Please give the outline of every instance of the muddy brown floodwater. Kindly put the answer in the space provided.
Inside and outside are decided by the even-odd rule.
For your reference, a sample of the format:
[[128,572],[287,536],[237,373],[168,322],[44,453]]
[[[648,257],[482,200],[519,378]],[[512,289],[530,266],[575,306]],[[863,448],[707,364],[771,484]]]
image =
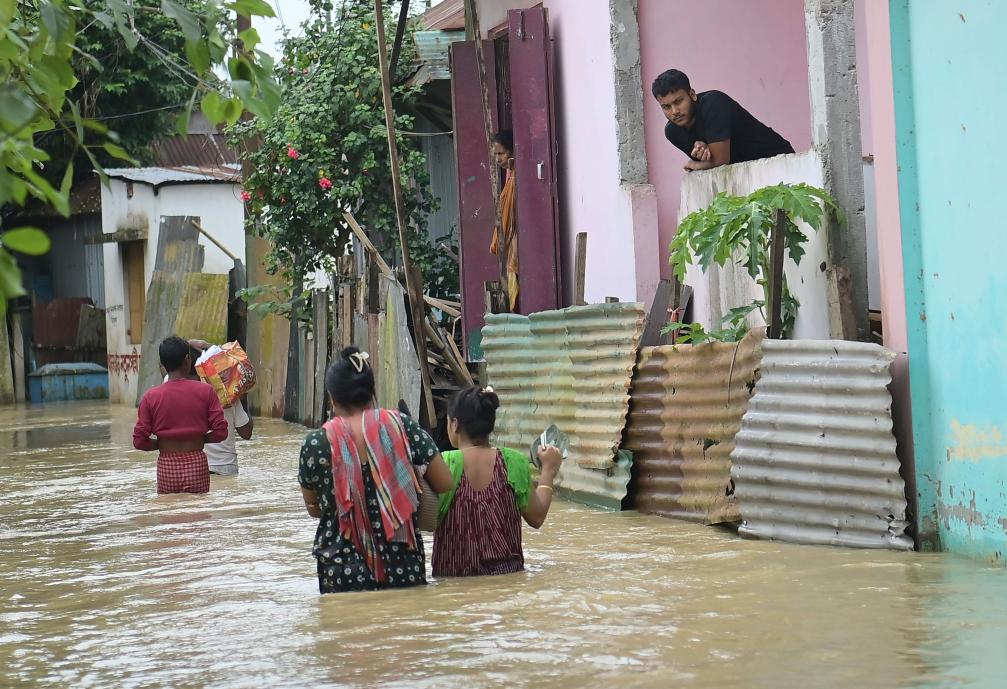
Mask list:
[[303,512],[296,482],[297,449],[305,429],[278,421],[257,420],[255,440],[240,445],[240,477],[214,477],[209,496],[156,496],[154,455],[131,450],[132,410],[93,403],[0,410],[0,687],[458,687],[781,688],[1007,687],[1007,571],[951,556],[831,549],[742,540],[727,532],[631,513],[610,513],[558,502],[542,532],[526,531],[527,572],[504,577],[435,581],[425,589],[318,596],[310,547],[315,525]]

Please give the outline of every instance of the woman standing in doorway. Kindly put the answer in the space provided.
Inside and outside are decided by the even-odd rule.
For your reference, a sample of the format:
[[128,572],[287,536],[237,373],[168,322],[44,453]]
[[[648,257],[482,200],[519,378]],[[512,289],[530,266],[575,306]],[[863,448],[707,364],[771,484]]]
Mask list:
[[326,389],[332,403],[333,417],[321,429],[310,432],[302,444],[299,466],[299,480],[307,513],[319,520],[313,551],[316,559],[320,593],[416,586],[426,583],[423,541],[418,532],[419,484],[413,467],[427,464],[426,479],[436,493],[448,490],[452,478],[432,439],[418,424],[399,412],[375,407],[375,381],[366,353],[352,347],[343,350],[326,372]]
[[514,167],[514,146],[513,133],[507,129],[498,133],[494,138],[494,153],[497,164],[503,171],[505,179],[499,200],[501,224],[495,227],[490,249],[493,254],[499,256],[502,250],[506,259],[507,289],[510,311],[516,313],[518,302],[519,290],[518,241],[516,225],[516,177]]

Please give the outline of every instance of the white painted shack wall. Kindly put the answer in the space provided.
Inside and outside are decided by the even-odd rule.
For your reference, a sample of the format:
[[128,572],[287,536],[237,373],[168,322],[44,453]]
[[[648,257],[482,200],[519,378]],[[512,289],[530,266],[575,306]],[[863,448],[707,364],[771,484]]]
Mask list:
[[[746,195],[760,188],[781,183],[806,183],[819,187],[824,187],[824,172],[821,159],[815,151],[805,152],[727,166],[686,175],[682,183],[679,221],[692,212],[708,207],[717,193],[724,191],[733,195]],[[821,266],[828,261],[827,227],[819,234],[804,226],[808,238],[806,253],[799,266],[788,260],[785,269],[791,291],[797,296],[801,304],[793,333],[793,339],[826,339],[830,338],[827,277]],[[731,309],[763,298],[762,290],[742,267],[730,263],[723,268],[713,267],[705,274],[696,264],[688,268],[685,283],[693,288],[693,321],[702,323],[707,328],[718,328],[724,315]],[[757,313],[749,317],[753,326],[765,324]]]
[[[102,232],[107,234],[128,228],[147,229],[147,238],[144,263],[145,289],[149,288],[155,263],[161,216],[186,215],[198,217],[202,226],[235,255],[243,259],[245,253],[244,210],[240,195],[241,185],[229,183],[185,184],[159,187],[157,194],[150,185],[133,183],[133,198],[127,198],[126,182],[111,178],[108,187],[102,185]],[[137,370],[142,346],[130,344],[127,332],[129,325],[129,307],[121,247],[116,243],[105,243],[103,247],[107,338],[107,348],[109,359],[109,393],[111,402],[133,404],[137,394]],[[202,235],[199,243],[205,247],[204,273],[227,274],[233,267],[233,260]]]

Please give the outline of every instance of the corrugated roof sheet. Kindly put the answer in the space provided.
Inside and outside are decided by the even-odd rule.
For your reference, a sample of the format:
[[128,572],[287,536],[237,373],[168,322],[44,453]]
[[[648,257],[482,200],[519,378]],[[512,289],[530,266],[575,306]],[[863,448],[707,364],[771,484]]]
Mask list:
[[465,28],[465,13],[463,0],[444,0],[427,11],[420,17],[420,24],[428,30],[456,30]]
[[158,166],[167,167],[191,166],[204,167],[217,167],[228,164],[238,164],[238,157],[236,151],[227,146],[227,137],[223,134],[194,134],[172,137],[161,141],[154,145],[155,160]]
[[763,328],[750,333],[740,342],[641,348],[632,388],[626,447],[633,452],[633,473],[635,480],[635,508],[641,512],[710,524],[737,521],[741,518],[731,477],[731,453],[759,372]]
[[464,32],[455,31],[451,32],[439,31],[418,31],[414,34],[419,60],[426,66],[429,79],[433,80],[442,79],[451,79],[450,60],[449,56],[451,43],[465,40]]
[[905,486],[900,474],[892,428],[889,366],[896,354],[874,344],[838,341],[763,341],[762,372],[736,440],[732,472],[742,516],[741,534],[800,543],[911,550],[914,541],[907,534]]
[[218,166],[194,166],[119,168],[107,169],[105,171],[110,178],[122,179],[147,184],[156,187],[168,184],[189,183],[214,183],[219,182],[240,183],[242,179],[240,165],[229,165]]
[[174,331],[187,339],[199,339],[216,344],[221,344],[226,340],[227,330],[229,287],[229,275],[222,274],[188,273],[185,277],[180,305],[176,315]]
[[72,349],[76,345],[82,305],[93,306],[93,301],[86,297],[71,297],[69,298],[57,298],[45,303],[35,304],[32,315],[32,335],[34,343],[40,347],[67,349]]
[[616,459],[627,417],[630,384],[645,315],[641,303],[595,305],[535,313],[528,317],[510,314],[489,315],[482,334],[490,381],[501,398],[495,443],[524,450],[552,422],[570,437],[570,454],[561,471],[556,487],[573,499],[619,510],[630,476],[630,461]]

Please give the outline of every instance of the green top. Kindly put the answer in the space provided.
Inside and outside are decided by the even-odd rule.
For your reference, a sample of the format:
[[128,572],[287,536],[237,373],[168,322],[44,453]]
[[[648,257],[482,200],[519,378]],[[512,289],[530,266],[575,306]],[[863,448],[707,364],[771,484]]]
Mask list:
[[[527,456],[523,452],[507,448],[497,448],[504,460],[508,483],[514,492],[518,511],[522,512],[527,508],[530,497],[531,487],[531,476],[530,463]],[[441,453],[452,475],[453,485],[448,491],[439,495],[438,523],[443,521],[451,507],[463,473],[463,453],[458,450],[454,450]]]

